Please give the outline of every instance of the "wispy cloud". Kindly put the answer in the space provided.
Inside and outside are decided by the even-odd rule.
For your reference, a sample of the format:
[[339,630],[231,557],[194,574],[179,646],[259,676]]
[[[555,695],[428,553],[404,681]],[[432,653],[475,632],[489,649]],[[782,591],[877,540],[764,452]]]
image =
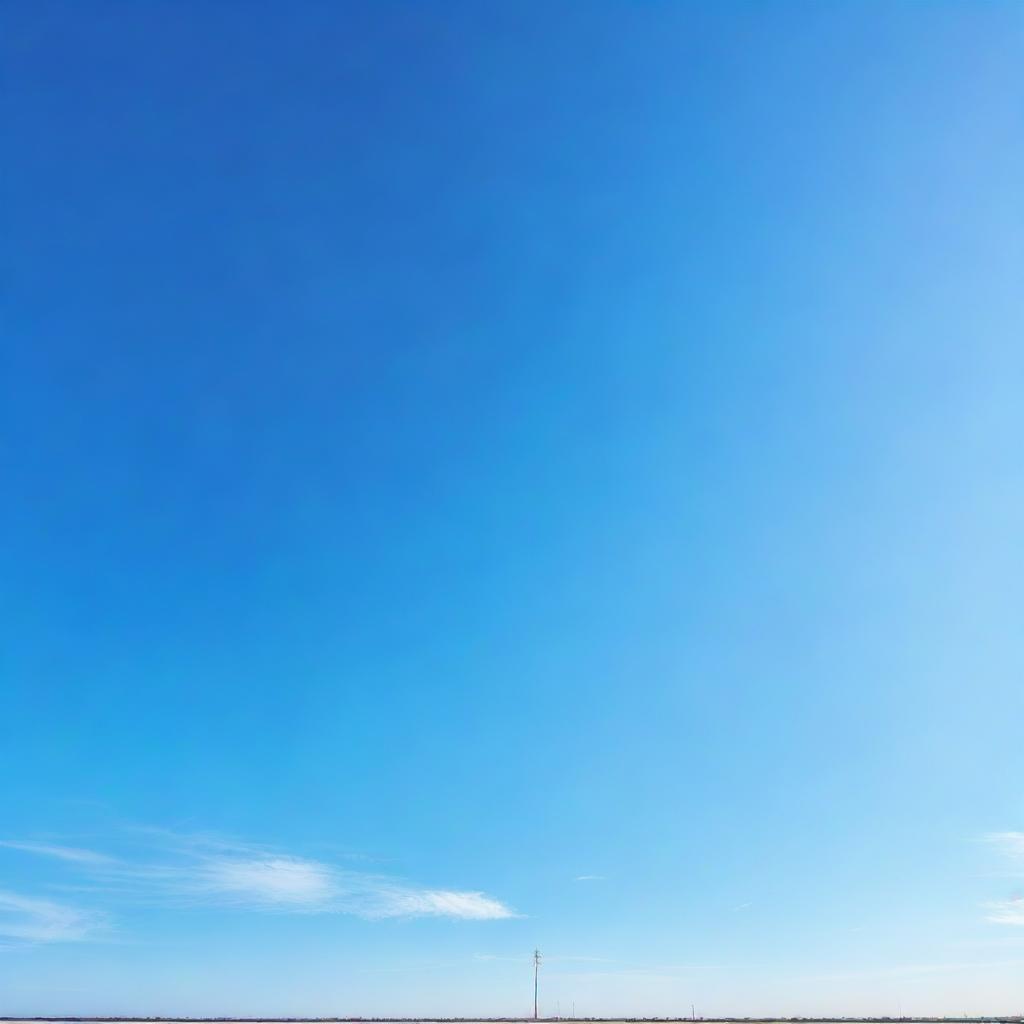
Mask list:
[[38,842],[7,840],[0,840],[0,846],[21,851],[27,852],[75,863],[88,864],[104,864],[111,863],[111,858],[99,853],[85,849]]
[[[1024,867],[1024,833],[1011,831],[989,833],[982,838],[994,847],[1008,860],[1014,864],[1013,875],[1018,875]],[[1024,897],[1015,894],[1011,899],[986,903],[984,907],[988,922],[1005,925],[1024,926]]]
[[1016,898],[1011,900],[992,902],[985,904],[987,920],[994,923],[1008,925],[1024,926],[1024,898]]
[[0,941],[9,944],[24,944],[78,941],[88,938],[100,928],[102,921],[97,915],[51,901],[31,898],[8,891],[0,891]]
[[575,881],[581,882],[592,881],[600,881],[605,880],[605,876],[597,874],[583,874],[575,877]]
[[986,834],[983,839],[995,847],[1006,856],[1015,860],[1024,861],[1024,832],[1005,831],[1003,832],[995,832]]
[[300,909],[324,909],[339,896],[336,874],[329,866],[317,862],[279,854],[260,855],[256,853],[239,856],[203,856],[163,880],[165,887],[199,898],[208,896],[219,902]]
[[242,909],[286,912],[355,914],[370,919],[432,916],[471,920],[491,920],[518,916],[505,903],[482,892],[424,887],[386,876],[356,871],[326,862],[291,855],[273,849],[206,836],[182,836],[155,830],[145,833],[147,846],[145,857],[116,857],[95,851],[17,840],[0,841],[7,848],[63,861],[84,875],[94,889],[137,902],[217,905]]
[[393,889],[380,891],[377,895],[383,897],[380,910],[377,916],[395,917],[406,916],[442,916],[478,920],[508,918],[516,915],[501,902],[480,892],[465,892],[442,890]]

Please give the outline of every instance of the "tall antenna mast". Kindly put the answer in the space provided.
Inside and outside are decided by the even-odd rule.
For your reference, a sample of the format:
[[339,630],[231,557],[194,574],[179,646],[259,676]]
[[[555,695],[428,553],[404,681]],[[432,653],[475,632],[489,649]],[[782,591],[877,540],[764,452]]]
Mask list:
[[538,1018],[538,987],[539,967],[541,963],[541,955],[538,948],[534,950],[533,958],[535,979],[534,994],[534,1011],[533,1016],[535,1020]]

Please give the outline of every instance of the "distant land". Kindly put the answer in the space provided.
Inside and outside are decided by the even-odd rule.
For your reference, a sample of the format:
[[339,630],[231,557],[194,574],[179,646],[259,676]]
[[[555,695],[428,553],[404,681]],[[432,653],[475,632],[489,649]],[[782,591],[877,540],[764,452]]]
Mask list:
[[262,1017],[222,1017],[152,1016],[144,1017],[114,1016],[0,1016],[0,1021],[12,1024],[29,1024],[33,1022],[45,1022],[79,1024],[140,1024],[144,1022],[175,1024],[536,1024],[560,1024],[579,1021],[589,1024],[681,1024],[696,1021],[706,1024],[1024,1024],[1024,1015],[984,1015],[979,1016],[827,1017],[582,1017]]

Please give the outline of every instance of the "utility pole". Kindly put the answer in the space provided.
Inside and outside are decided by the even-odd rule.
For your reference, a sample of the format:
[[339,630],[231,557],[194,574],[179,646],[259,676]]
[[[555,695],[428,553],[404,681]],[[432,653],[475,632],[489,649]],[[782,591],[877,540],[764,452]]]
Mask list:
[[534,1011],[533,1016],[535,1020],[538,1019],[538,988],[539,968],[541,961],[541,955],[539,949],[535,949],[533,958],[535,978],[534,1005]]

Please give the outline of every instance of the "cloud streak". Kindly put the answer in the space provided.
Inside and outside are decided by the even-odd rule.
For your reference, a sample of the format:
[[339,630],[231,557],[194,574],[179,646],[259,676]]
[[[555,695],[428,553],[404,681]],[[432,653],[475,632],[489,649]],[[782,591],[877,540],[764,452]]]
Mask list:
[[0,841],[5,848],[60,861],[84,875],[94,889],[137,902],[180,905],[199,904],[259,911],[354,914],[369,919],[435,917],[469,920],[494,920],[518,916],[505,903],[482,892],[422,887],[395,878],[358,871],[250,844],[227,842],[216,837],[175,835],[153,831],[146,833],[155,849],[145,858],[114,857],[97,851],[19,840]]
[[985,841],[994,846],[1007,857],[1024,862],[1024,833],[1011,831],[989,833],[983,837]]
[[337,876],[327,865],[282,854],[201,857],[198,862],[173,873],[165,882],[166,887],[199,898],[208,897],[221,902],[248,905],[302,909],[323,909],[338,897],[339,886]]
[[97,916],[66,905],[46,900],[30,898],[13,892],[0,890],[0,944],[27,944],[78,941],[90,938],[102,923]]
[[0,846],[7,848],[54,858],[74,863],[87,864],[104,864],[112,862],[110,857],[89,850],[46,843],[26,841],[2,840]]
[[993,902],[985,904],[987,912],[986,919],[990,922],[998,924],[1018,926],[1024,927],[1024,899],[1019,898],[1010,900]]
[[[1013,875],[1019,875],[1024,866],[1024,833],[1011,831],[988,833],[983,839],[998,850],[1007,859],[1017,864]],[[1024,897],[1016,896],[1007,900],[984,903],[987,921],[997,924],[1024,927]]]

